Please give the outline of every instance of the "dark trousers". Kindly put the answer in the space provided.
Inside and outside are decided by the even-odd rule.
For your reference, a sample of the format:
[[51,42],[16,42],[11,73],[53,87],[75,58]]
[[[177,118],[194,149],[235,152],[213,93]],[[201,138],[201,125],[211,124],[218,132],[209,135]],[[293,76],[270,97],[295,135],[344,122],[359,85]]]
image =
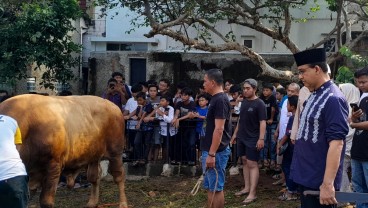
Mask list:
[[26,208],[28,203],[29,196],[28,185],[28,176],[17,176],[6,180],[0,181],[0,208]]
[[317,196],[313,195],[309,195],[305,196],[303,193],[304,191],[309,190],[315,191],[319,191],[320,190],[313,189],[300,185],[299,186],[300,196],[301,204],[301,208],[337,208],[337,204],[333,205],[321,205],[319,199],[319,195]]
[[137,131],[135,136],[134,145],[134,158],[138,160],[146,160],[147,162],[148,157],[149,149],[150,151],[151,141],[153,133],[152,131]]
[[181,135],[183,140],[183,147],[185,152],[184,159],[187,162],[195,162],[196,154],[196,145],[195,147],[196,141],[195,133],[195,128],[191,127],[183,127],[183,130]]
[[282,166],[282,170],[285,176],[286,185],[289,192],[293,192],[293,193],[297,191],[297,184],[293,182],[290,178],[290,171],[293,154],[294,145],[290,142],[288,140],[289,144],[289,145],[283,155]]

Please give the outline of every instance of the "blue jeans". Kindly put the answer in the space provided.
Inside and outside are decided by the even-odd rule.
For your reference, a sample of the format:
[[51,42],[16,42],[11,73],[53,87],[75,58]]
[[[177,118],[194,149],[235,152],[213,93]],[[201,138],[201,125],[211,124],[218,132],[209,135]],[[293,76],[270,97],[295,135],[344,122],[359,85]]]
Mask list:
[[260,160],[267,160],[268,153],[269,151],[269,154],[271,161],[276,161],[276,142],[273,138],[273,136],[277,127],[277,124],[266,125],[266,132],[264,140],[264,147],[260,152]]
[[[364,193],[368,193],[368,161],[360,161],[352,159],[351,161],[352,169],[352,180],[353,188],[355,192]],[[368,203],[362,203],[360,204],[356,204],[356,208],[368,208]]]
[[[204,175],[203,186],[206,189],[212,192],[216,191],[218,192],[223,190],[225,182],[226,170],[227,163],[230,155],[231,153],[230,147],[228,147],[221,152],[217,152],[215,156],[215,168],[206,169],[206,159],[208,156],[208,152],[206,151],[202,151],[202,167]],[[217,170],[217,175],[216,173]]]
[[28,203],[29,196],[28,185],[28,176],[17,176],[6,180],[0,181],[0,207],[3,208],[26,208]]

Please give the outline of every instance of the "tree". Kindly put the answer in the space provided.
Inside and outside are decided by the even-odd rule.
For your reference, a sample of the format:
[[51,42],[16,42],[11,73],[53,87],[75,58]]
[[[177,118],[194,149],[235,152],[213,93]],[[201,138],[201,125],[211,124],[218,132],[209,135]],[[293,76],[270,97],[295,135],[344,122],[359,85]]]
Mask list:
[[41,84],[46,88],[54,88],[53,84],[58,81],[64,83],[73,78],[72,68],[78,64],[79,60],[74,54],[80,52],[80,45],[73,42],[70,33],[75,30],[70,20],[79,18],[81,14],[77,0],[39,1],[25,1],[9,0],[0,3],[0,81],[13,83],[18,79],[26,78],[29,70],[39,70],[42,65],[47,69],[43,72]]
[[[300,51],[296,42],[291,39],[290,31],[293,24],[299,21],[307,21],[307,19],[298,19],[293,17],[291,9],[304,6],[309,0],[290,0],[283,1],[275,0],[188,0],[184,1],[180,0],[145,0],[141,1],[131,0],[120,0],[121,5],[129,8],[137,13],[137,19],[143,16],[146,21],[141,25],[137,25],[135,20],[131,21],[136,26],[150,26],[152,30],[144,36],[151,37],[158,35],[165,35],[181,42],[189,48],[193,48],[205,51],[216,52],[234,50],[249,58],[255,64],[261,67],[260,75],[265,75],[280,79],[290,79],[295,77],[291,71],[284,71],[278,70],[272,67],[257,53],[253,50],[236,42],[236,38],[232,30],[225,32],[221,31],[217,25],[224,23],[249,28],[262,33],[281,43],[292,53]],[[322,45],[330,39],[332,35],[337,35],[337,45],[339,50],[343,45],[350,49],[354,47],[358,41],[367,36],[368,32],[364,30],[355,40],[351,39],[351,27],[359,21],[367,21],[366,11],[367,1],[343,0],[327,0],[330,6],[330,10],[336,13],[337,17],[335,26],[325,39],[317,43],[311,44],[310,48],[318,47]],[[105,0],[97,0],[99,4],[105,5],[106,7],[113,8],[119,5],[116,0],[111,3]],[[333,63],[342,58],[341,53],[331,53],[329,63]],[[314,7],[310,8],[310,15],[319,10],[319,5],[316,3]],[[211,40],[215,36],[223,42],[219,44],[214,44]],[[193,36],[187,31],[193,28],[197,30],[197,34]],[[341,37],[345,31],[347,35],[343,42]],[[359,8],[351,11],[348,8],[352,6]],[[313,3],[317,1],[309,1]]]

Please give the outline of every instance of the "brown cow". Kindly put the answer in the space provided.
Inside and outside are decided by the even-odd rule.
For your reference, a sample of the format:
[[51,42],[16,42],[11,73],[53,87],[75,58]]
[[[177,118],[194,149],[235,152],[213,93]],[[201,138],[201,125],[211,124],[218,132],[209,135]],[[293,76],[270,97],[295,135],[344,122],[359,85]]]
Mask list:
[[111,102],[95,96],[76,96],[58,97],[35,95],[22,95],[11,98],[0,104],[0,114],[11,116],[17,121],[21,131],[23,140],[23,144],[20,151],[20,155],[25,165],[30,178],[29,185],[31,191],[41,187],[40,203],[41,207],[53,207],[55,194],[61,172],[67,176],[68,187],[73,187],[75,178],[80,170],[80,169],[88,166],[87,173],[88,180],[92,185],[91,194],[87,207],[93,207],[97,206],[99,198],[99,163],[102,157],[109,159],[109,169],[115,181],[118,185],[120,193],[120,207],[127,207],[127,203],[124,189],[125,177],[122,162],[124,126],[123,116],[119,108]]

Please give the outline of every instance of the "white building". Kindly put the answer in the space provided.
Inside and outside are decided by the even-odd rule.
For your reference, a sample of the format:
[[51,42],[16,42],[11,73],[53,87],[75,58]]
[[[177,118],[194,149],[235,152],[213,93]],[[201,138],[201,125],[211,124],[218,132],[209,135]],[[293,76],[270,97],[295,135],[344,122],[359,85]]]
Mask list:
[[[95,83],[104,84],[107,80],[109,75],[114,71],[122,71],[126,77],[127,83],[131,84],[141,81],[149,80],[151,76],[156,77],[158,68],[174,67],[174,65],[160,64],[153,64],[148,54],[155,52],[183,52],[185,48],[182,43],[165,36],[156,36],[153,38],[147,38],[143,35],[148,33],[150,29],[146,27],[136,27],[131,24],[131,20],[136,17],[136,14],[126,8],[119,7],[112,10],[107,10],[107,17],[101,17],[101,7],[91,8],[90,14],[93,18],[90,25],[87,33],[83,35],[83,67],[89,67],[88,60],[92,57],[97,58],[97,77]],[[291,12],[295,20],[309,19],[307,21],[298,23],[294,21],[291,28],[291,38],[301,50],[310,47],[326,37],[330,31],[334,28],[336,20],[336,14],[327,9],[327,3],[319,0],[320,8],[319,12],[308,14],[310,8],[316,5],[307,5],[301,8],[295,8]],[[292,53],[281,43],[261,33],[245,27],[228,24],[224,22],[223,24],[218,24],[217,29],[225,33],[231,30],[233,31],[237,42],[244,44],[258,53],[267,56],[284,55]],[[325,46],[326,50],[336,51],[334,36]],[[188,32],[195,36],[199,32],[192,28]],[[141,18],[134,21],[136,25],[144,20]],[[221,43],[220,38],[214,38],[214,43]],[[202,52],[192,50],[186,53],[192,53],[197,54]],[[239,54],[234,52],[224,53],[224,57],[231,53]],[[99,94],[102,91],[98,90],[91,92]],[[106,59],[100,63],[100,59]]]

